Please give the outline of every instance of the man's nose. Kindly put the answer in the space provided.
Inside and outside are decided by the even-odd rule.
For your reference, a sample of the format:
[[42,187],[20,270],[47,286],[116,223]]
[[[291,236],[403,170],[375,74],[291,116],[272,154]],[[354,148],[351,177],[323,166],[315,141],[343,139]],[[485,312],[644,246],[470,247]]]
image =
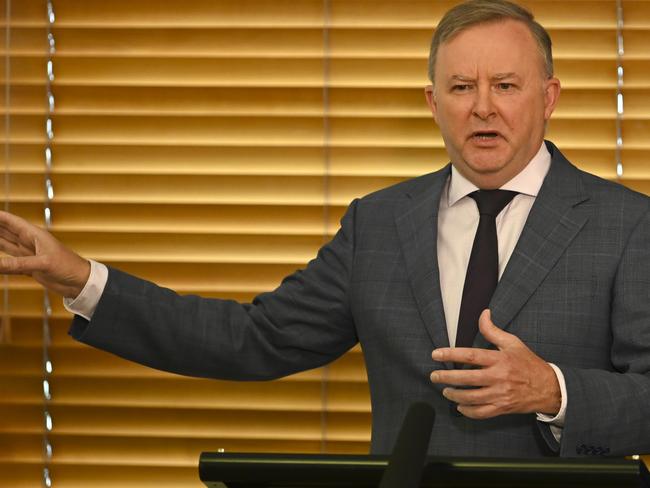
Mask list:
[[473,110],[473,115],[474,115],[483,120],[486,120],[495,114],[494,103],[493,105],[492,94],[489,88],[483,87],[479,87],[476,91]]

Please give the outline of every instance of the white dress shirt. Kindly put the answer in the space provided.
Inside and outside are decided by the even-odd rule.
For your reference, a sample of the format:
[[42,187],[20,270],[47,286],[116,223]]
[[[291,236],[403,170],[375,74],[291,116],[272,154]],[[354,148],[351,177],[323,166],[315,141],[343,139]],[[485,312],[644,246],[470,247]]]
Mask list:
[[[439,208],[438,222],[437,255],[439,265],[440,285],[450,346],[455,344],[464,282],[472,248],[480,217],[476,202],[467,195],[479,189],[452,166],[451,175],[442,192]],[[519,192],[514,198],[496,217],[500,278],[514,250],[533,204],[551,164],[551,156],[543,142],[538,152],[524,169],[499,189]],[[566,384],[561,370],[556,365],[551,364],[560,385],[562,399],[559,413],[554,417],[537,413],[538,420],[551,423],[551,429],[555,437],[559,441],[565,416],[567,403]]]
[[[455,344],[460,306],[465,277],[475,234],[478,227],[479,214],[476,202],[467,195],[479,189],[452,167],[451,175],[442,193],[439,210],[437,250],[442,298],[450,345]],[[500,189],[515,191],[519,193],[501,212],[496,218],[499,260],[499,278],[503,272],[518,240],[532,206],[551,164],[551,157],[543,142],[538,152],[526,167]],[[105,265],[91,260],[91,270],[89,278],[81,293],[74,299],[64,299],[64,306],[70,312],[90,321],[108,280],[108,270]],[[560,412],[554,417],[537,413],[538,420],[551,423],[551,430],[559,442],[565,415],[567,400],[565,380],[559,368],[551,364],[560,384],[562,399]]]

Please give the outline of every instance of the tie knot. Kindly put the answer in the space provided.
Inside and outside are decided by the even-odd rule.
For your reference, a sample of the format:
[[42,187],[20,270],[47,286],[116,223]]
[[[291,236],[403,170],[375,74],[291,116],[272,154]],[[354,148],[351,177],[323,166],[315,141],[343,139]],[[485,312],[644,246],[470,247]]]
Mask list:
[[513,191],[503,190],[478,190],[468,195],[476,201],[480,215],[488,215],[495,218],[503,209],[518,193]]

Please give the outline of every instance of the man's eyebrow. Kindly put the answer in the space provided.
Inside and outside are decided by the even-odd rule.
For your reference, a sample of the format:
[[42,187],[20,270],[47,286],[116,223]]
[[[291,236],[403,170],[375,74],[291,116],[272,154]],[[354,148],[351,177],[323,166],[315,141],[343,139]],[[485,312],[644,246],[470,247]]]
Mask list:
[[476,80],[473,78],[461,75],[452,75],[450,78],[451,81],[458,81],[469,82],[473,82]]
[[[520,78],[515,72],[507,72],[505,73],[498,73],[491,77],[491,81],[499,81],[504,79],[515,78]],[[454,81],[469,82],[474,82],[477,80],[473,77],[456,74],[450,77],[449,80],[453,82]]]
[[517,74],[513,72],[509,72],[507,73],[498,73],[490,78],[495,81],[511,78],[518,78]]

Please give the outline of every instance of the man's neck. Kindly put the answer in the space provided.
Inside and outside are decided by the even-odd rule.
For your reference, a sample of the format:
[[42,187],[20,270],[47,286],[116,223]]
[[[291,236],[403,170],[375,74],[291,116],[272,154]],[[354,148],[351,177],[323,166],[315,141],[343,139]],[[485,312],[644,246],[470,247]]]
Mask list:
[[[551,155],[543,142],[538,151],[523,169],[512,178],[495,188],[514,191],[532,196],[536,196],[550,167],[551,161]],[[481,188],[462,174],[454,165],[452,168],[449,192],[449,205],[452,205],[461,198],[474,191]]]

